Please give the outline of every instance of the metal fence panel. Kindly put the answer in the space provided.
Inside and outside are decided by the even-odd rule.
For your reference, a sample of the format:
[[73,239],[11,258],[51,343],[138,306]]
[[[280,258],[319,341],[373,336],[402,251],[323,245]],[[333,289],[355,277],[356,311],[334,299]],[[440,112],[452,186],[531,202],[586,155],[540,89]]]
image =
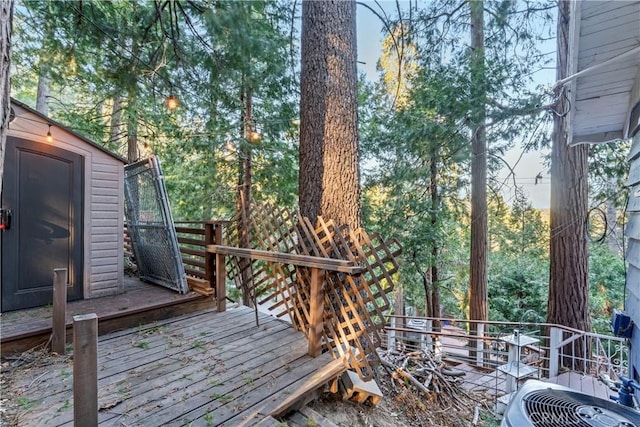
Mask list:
[[125,187],[126,215],[133,251],[141,279],[167,287],[183,294],[187,293],[188,289],[174,225],[170,209],[159,161],[156,157],[152,156],[150,158],[125,166]]

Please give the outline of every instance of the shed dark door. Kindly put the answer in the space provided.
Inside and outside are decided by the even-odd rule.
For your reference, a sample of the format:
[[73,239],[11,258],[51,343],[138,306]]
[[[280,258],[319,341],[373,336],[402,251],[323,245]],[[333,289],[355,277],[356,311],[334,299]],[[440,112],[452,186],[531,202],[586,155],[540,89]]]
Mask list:
[[12,210],[11,228],[1,231],[2,257],[2,312],[45,305],[52,302],[53,284],[53,269],[67,267],[69,274],[68,300],[82,299],[83,227],[82,197],[83,193],[83,157],[78,154],[44,144],[8,136],[2,195],[2,208]]

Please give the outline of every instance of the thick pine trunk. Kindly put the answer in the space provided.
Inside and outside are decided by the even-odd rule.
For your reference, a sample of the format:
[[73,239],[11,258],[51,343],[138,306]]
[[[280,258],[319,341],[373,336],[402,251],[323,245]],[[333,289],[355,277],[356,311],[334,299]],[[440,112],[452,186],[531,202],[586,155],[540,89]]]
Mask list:
[[472,182],[471,205],[471,243],[470,266],[470,298],[469,319],[474,320],[488,320],[487,300],[488,296],[487,289],[487,150],[485,123],[486,118],[485,103],[486,94],[484,88],[484,42],[483,19],[483,1],[473,1],[469,4],[471,9],[472,49],[472,59],[471,72],[472,86],[471,91],[473,107],[472,116]]
[[[551,156],[550,262],[550,273],[547,323],[554,323],[590,332],[591,326],[589,307],[588,260],[588,248],[585,228],[586,224],[588,196],[588,144],[571,147],[567,145],[567,131],[565,117],[557,113],[554,117],[553,142]],[[567,77],[567,72],[570,2],[559,2],[557,40],[557,81]],[[572,354],[577,357],[582,357],[589,353],[588,343],[579,342],[565,348],[565,354]],[[558,113],[568,110],[570,106],[565,97],[560,95],[564,88],[558,88],[558,103],[555,108]],[[560,362],[567,365],[568,359]]]
[[[472,108],[471,115],[472,137],[472,172],[470,266],[469,301],[469,320],[488,320],[487,256],[487,180],[487,148],[485,122],[486,118],[486,108],[484,37],[483,1],[470,1],[471,23],[471,98]],[[476,334],[476,324],[471,324],[470,331],[472,335]],[[473,360],[476,356],[476,351],[470,348],[469,355]],[[471,340],[472,348],[477,348],[476,344]]]
[[10,108],[10,74],[11,52],[11,38],[13,10],[13,0],[0,1],[0,188],[2,188],[2,181],[6,142],[6,136],[9,124]]
[[343,1],[303,1],[302,10],[301,107],[299,195],[300,212],[314,223],[318,215],[354,227],[359,227],[361,223],[357,118],[357,93],[355,0]]

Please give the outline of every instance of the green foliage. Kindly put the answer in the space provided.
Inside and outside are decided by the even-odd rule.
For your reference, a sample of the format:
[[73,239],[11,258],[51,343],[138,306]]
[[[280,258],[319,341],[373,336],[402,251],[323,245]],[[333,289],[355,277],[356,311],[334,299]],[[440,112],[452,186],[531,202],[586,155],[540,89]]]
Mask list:
[[[297,188],[297,126],[291,121],[298,116],[293,59],[294,28],[290,23],[293,5],[285,2],[151,2],[132,0],[117,2],[68,2],[24,0],[16,9],[15,53],[14,95],[33,106],[38,78],[44,74],[50,79],[50,115],[80,133],[126,157],[129,143],[136,140],[141,157],[156,153],[161,159],[175,218],[194,220],[232,216],[235,211],[239,166],[247,147],[242,124],[247,100],[241,94],[251,90],[253,126],[262,134],[261,142],[251,146],[254,162],[253,179],[256,197],[286,206],[295,204]],[[169,94],[177,96],[181,104],[176,111],[168,112],[163,103]]]
[[515,257],[503,254],[491,254],[488,273],[489,279],[488,283],[489,297],[489,316],[491,320],[500,321],[519,321],[527,311],[532,310],[541,316],[546,312],[546,308],[548,293],[548,263],[534,256],[521,256]]
[[611,251],[608,245],[604,244],[591,244],[589,248],[589,273],[590,295],[590,308],[592,320],[592,327],[595,332],[607,334],[611,334],[610,323],[614,308],[623,309],[624,300],[625,278],[626,276],[624,263],[620,255]]
[[540,212],[532,208],[530,204],[522,195],[517,193],[513,206],[506,206],[502,203],[490,203],[490,233],[492,237],[492,250],[489,255],[488,278],[489,308],[489,316],[491,320],[506,321],[519,321],[527,311],[531,310],[542,317],[546,311],[548,292],[548,243],[549,229],[547,224],[542,220]]
[[[547,57],[540,54],[538,43],[548,29],[550,20],[546,10],[555,7],[552,3],[485,2],[485,63],[479,68],[472,63],[468,46],[469,22],[466,7],[458,2],[444,0],[431,3],[413,15],[401,17],[389,23],[391,43],[386,40],[384,56],[379,63],[381,82],[376,86],[362,87],[361,130],[365,158],[364,177],[365,187],[363,209],[366,226],[380,231],[384,235],[396,235],[404,246],[400,279],[406,296],[420,309],[427,293],[438,287],[445,313],[465,318],[468,304],[469,204],[471,116],[476,102],[483,101],[487,111],[490,173],[502,166],[500,156],[516,142],[529,149],[545,144],[548,137],[541,123],[546,116],[534,106],[541,103],[540,90],[533,84],[532,71],[546,63]],[[541,268],[545,265],[546,239],[541,222],[520,192],[512,207],[505,204],[497,187],[491,205],[490,245],[504,260],[519,260],[525,252]],[[522,277],[511,277],[511,282],[525,287],[545,280],[537,268]],[[541,305],[540,293],[521,306]],[[438,283],[430,283],[434,267],[438,275]],[[390,73],[396,75],[400,82],[389,78]],[[513,272],[495,271],[499,275]]]
[[[50,116],[125,157],[129,140],[135,139],[143,157],[152,153],[160,157],[175,220],[230,218],[235,214],[240,167],[245,152],[251,151],[253,163],[253,196],[279,206],[294,207],[297,197],[298,175],[298,108],[296,3],[276,1],[244,2],[150,2],[141,0],[70,2],[23,0],[17,2],[14,21],[12,94],[20,100],[34,106],[39,78],[50,80]],[[379,83],[360,83],[359,104],[363,197],[363,221],[367,230],[398,238],[404,247],[398,279],[409,303],[424,313],[425,293],[438,289],[445,314],[466,318],[468,301],[469,261],[470,114],[478,84],[486,95],[489,151],[489,262],[488,279],[491,319],[518,320],[527,309],[545,313],[548,282],[548,226],[519,190],[513,200],[504,201],[494,174],[503,164],[501,156],[509,147],[536,148],[549,144],[548,116],[535,106],[550,104],[534,81],[537,70],[548,65],[554,56],[540,52],[540,41],[553,35],[552,20],[556,2],[485,2],[485,63],[480,71],[472,67],[468,47],[468,9],[457,0],[438,0],[386,23],[393,36],[384,40]],[[624,278],[623,262],[603,245],[590,245],[591,308],[595,330],[606,333],[612,309],[622,305]],[[591,150],[592,198],[597,205],[613,199],[618,207],[624,206],[621,180],[624,175],[626,146],[600,145]],[[262,134],[259,143],[249,143],[243,135],[248,93],[252,93],[252,125]],[[170,93],[180,98],[179,109],[168,112],[163,101]],[[435,266],[439,281],[431,284],[430,273]],[[148,348],[143,340],[132,345]],[[478,72],[487,77],[478,82]]]

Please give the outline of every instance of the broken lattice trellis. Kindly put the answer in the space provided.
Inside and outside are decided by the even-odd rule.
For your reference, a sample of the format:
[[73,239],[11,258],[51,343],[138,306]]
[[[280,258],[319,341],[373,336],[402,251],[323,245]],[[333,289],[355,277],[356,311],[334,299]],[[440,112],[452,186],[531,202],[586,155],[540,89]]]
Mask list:
[[[372,364],[379,362],[376,348],[380,343],[379,331],[384,327],[385,315],[390,307],[387,294],[394,289],[393,276],[399,268],[395,258],[401,253],[401,246],[394,238],[386,242],[376,233],[369,235],[362,229],[352,230],[346,226],[337,226],[332,222],[318,218],[318,227],[313,227],[309,220],[298,213],[292,213],[287,210],[256,203],[228,226],[225,235],[225,245],[278,252],[347,260],[363,268],[363,273],[355,275],[326,272],[324,284],[323,346],[332,352],[333,357],[346,357],[350,366],[365,380],[372,376]],[[307,333],[310,322],[310,268],[255,260],[251,262],[230,256],[227,262],[228,276],[234,279],[245,296],[279,316],[288,316],[297,330]]]

